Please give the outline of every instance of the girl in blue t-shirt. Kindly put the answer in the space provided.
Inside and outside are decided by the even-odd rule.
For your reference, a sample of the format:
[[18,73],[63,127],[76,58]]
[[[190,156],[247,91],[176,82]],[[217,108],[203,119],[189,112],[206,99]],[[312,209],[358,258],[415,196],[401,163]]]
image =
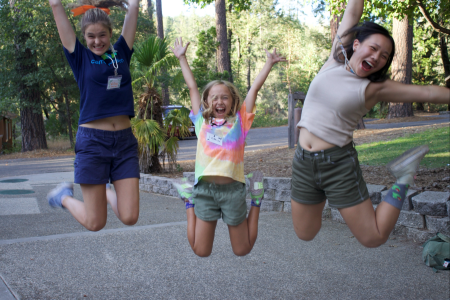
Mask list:
[[[84,202],[73,198],[73,183],[61,183],[47,195],[50,206],[66,208],[87,230],[97,231],[105,227],[107,216],[107,203],[109,203],[119,219],[126,225],[133,225],[137,222],[139,214],[139,167],[137,142],[131,131],[130,117],[134,117],[133,97],[129,67],[136,30],[139,5],[139,0],[79,0],[79,4],[72,4],[74,16],[82,15],[81,30],[88,47],[83,46],[77,38],[60,0],[49,0],[67,59],[71,67],[80,90],[80,116],[75,148],[76,157],[74,163],[75,175],[74,182],[80,184]],[[112,27],[108,7],[116,6],[127,12],[124,22],[121,36],[115,44],[111,44]],[[116,192],[111,190],[108,182],[113,182]]]

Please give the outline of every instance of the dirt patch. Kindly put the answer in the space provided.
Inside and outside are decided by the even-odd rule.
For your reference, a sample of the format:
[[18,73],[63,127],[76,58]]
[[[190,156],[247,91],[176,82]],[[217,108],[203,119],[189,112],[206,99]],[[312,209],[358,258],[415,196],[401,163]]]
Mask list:
[[23,152],[19,152],[8,154],[4,154],[0,155],[0,160],[20,159],[29,158],[47,158],[51,157],[68,156],[75,155],[74,151],[71,149],[42,149],[38,150]]

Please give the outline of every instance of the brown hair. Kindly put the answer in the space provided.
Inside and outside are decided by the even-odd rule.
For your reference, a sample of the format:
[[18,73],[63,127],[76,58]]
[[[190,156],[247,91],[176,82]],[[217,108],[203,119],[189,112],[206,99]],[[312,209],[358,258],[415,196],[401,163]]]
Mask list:
[[[86,29],[89,25],[99,23],[105,26],[111,33],[112,31],[112,26],[111,21],[108,15],[103,10],[95,8],[97,9],[90,9],[84,13],[81,22],[81,30],[84,37]],[[78,0],[77,3],[72,3],[67,6],[70,8],[76,8],[85,5],[91,5],[100,8],[107,8],[116,6],[125,11],[127,11],[128,2],[125,0]]]
[[237,88],[231,83],[227,81],[223,80],[216,80],[211,82],[206,85],[202,94],[201,100],[201,106],[203,110],[202,114],[205,121],[209,121],[212,117],[213,112],[212,107],[209,107],[208,100],[209,93],[212,87],[220,84],[225,85],[228,89],[231,95],[233,100],[231,109],[229,114],[227,118],[231,117],[231,118],[235,117],[236,113],[240,110],[241,104],[241,97]]

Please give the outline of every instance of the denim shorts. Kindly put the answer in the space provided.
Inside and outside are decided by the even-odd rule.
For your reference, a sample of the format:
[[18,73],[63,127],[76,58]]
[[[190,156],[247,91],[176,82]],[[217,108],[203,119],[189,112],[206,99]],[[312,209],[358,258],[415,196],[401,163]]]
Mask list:
[[227,224],[233,226],[241,224],[246,218],[247,211],[246,196],[246,188],[244,183],[236,181],[228,184],[218,185],[201,180],[193,187],[193,199],[195,204],[194,209],[197,217],[204,221],[216,221],[222,217],[223,221]]
[[369,195],[366,184],[363,178],[358,159],[357,152],[352,143],[341,148],[337,146],[332,148],[316,152],[310,152],[303,149],[298,144],[293,161],[292,173],[291,196],[292,200],[304,204],[318,204],[328,199],[329,206],[335,208],[344,208],[356,205],[368,199]]
[[75,149],[76,156],[74,164],[75,174],[75,183],[82,184],[104,184],[118,180],[128,178],[140,178],[140,176],[137,141],[132,132],[131,128],[117,131],[107,131],[79,126],[77,134]]

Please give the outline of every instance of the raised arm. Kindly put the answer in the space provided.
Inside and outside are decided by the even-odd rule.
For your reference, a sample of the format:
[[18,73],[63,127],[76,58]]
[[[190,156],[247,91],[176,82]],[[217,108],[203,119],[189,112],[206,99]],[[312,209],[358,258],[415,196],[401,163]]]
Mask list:
[[131,50],[132,48],[134,43],[136,30],[137,26],[137,21],[139,9],[139,0],[129,0],[128,3],[128,9],[127,13],[125,17],[122,31],[122,35],[127,43],[127,44]]
[[174,48],[170,47],[174,54],[179,60],[182,71],[183,76],[187,85],[189,89],[192,108],[194,115],[195,115],[199,112],[201,101],[200,93],[199,93],[197,84],[187,61],[185,54],[188,47],[190,43],[188,42],[183,48],[182,38],[177,38],[174,44]]
[[276,53],[276,49],[275,48],[272,54],[266,50],[267,58],[266,62],[264,66],[255,79],[245,99],[246,109],[247,112],[250,113],[252,112],[254,107],[258,92],[264,83],[274,64],[281,61],[284,62],[287,60],[279,54]]
[[416,85],[409,85],[390,80],[387,80],[383,82],[373,82],[368,85],[365,92],[365,98],[366,108],[369,109],[376,105],[379,101],[401,103],[424,102],[429,102],[439,104],[450,104],[450,89],[444,87],[433,85],[426,86]]
[[54,17],[57,27],[61,41],[64,47],[71,53],[74,51],[76,42],[76,36],[71,24],[67,16],[64,8],[60,0],[49,0],[49,3],[52,9]]
[[[345,36],[347,37],[342,37],[344,33],[351,28],[357,24],[360,20],[363,12],[364,6],[364,0],[348,0],[343,17],[339,26],[337,33],[341,38],[344,45],[348,42],[351,37]],[[323,67],[324,68],[331,63],[334,59],[333,55],[334,55],[336,49],[339,45],[337,35],[333,42],[333,43],[330,55],[327,61]]]

